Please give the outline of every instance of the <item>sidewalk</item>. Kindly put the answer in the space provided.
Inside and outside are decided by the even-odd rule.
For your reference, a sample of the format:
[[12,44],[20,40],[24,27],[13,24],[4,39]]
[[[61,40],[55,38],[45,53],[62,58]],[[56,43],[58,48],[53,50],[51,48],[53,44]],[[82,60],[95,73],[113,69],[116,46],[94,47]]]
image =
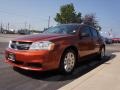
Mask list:
[[84,75],[79,78],[78,78],[69,84],[68,84],[58,90],[120,90],[120,53],[113,53],[117,56],[111,60],[107,62],[106,62],[95,69]]

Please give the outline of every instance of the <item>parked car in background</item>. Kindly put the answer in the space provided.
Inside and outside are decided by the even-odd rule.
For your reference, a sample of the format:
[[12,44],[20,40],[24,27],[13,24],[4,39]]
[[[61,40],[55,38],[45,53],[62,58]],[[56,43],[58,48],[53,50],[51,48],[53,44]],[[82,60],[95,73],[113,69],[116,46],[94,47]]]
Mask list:
[[36,30],[30,30],[31,34],[39,34],[43,32],[44,31]]
[[30,34],[30,30],[26,29],[20,29],[19,31],[18,29],[18,34],[24,34],[22,35]]
[[49,70],[56,69],[60,70],[62,73],[69,74],[74,71],[75,67],[75,65],[79,62],[85,60],[82,58],[87,58],[90,56],[94,56],[100,59],[104,58],[105,54],[105,46],[104,42],[99,33],[96,29],[90,26],[81,24],[64,24],[62,25],[56,26],[48,29],[41,34],[30,35],[14,39],[9,42],[9,46],[6,50],[5,57],[6,55],[6,62],[15,67],[21,68],[26,70],[43,71]]
[[1,31],[1,33],[6,34],[14,34],[15,32],[15,30],[13,29],[9,29],[9,30],[2,28]]
[[113,42],[111,38],[105,38],[105,43],[108,44],[112,44]]
[[112,38],[113,43],[120,43],[120,38]]

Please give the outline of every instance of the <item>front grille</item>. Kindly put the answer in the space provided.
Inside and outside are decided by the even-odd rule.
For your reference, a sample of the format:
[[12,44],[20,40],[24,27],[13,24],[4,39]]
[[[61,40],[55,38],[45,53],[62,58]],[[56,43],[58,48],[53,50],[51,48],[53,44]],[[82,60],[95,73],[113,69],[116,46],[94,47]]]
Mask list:
[[30,46],[32,43],[33,42],[22,42],[12,41],[11,45],[9,46],[13,49],[18,50],[28,50]]

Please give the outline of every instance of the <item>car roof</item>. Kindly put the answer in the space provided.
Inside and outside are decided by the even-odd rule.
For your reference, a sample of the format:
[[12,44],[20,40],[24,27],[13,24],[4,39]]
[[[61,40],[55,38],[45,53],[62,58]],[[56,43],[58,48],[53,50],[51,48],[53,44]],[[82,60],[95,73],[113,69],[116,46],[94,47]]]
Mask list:
[[86,24],[74,23],[71,23],[67,24],[58,24],[58,26],[71,25],[75,25],[84,26],[88,26],[93,28],[95,28],[91,26]]
[[60,24],[56,26],[62,26],[66,25],[64,26],[69,25],[67,26],[71,25],[75,25],[83,27],[81,26],[87,26],[95,29],[96,30],[94,27],[86,24],[81,23],[83,24],[77,23],[70,23],[68,24]]

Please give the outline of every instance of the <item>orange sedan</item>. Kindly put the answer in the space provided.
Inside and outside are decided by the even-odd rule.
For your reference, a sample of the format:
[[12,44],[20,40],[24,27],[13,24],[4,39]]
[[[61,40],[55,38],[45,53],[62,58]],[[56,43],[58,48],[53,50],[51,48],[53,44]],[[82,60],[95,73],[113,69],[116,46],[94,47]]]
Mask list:
[[9,47],[6,50],[6,55],[5,53],[6,59],[5,61],[15,67],[18,67],[26,70],[43,71],[55,69],[58,69],[63,72],[67,74],[73,72],[74,69],[76,64],[78,61],[82,61],[82,58],[93,55],[95,55],[99,58],[102,59],[105,55],[105,46],[104,42],[99,34],[99,32],[95,29],[92,27],[87,25],[73,24],[65,24],[61,25],[50,28],[42,33],[40,34],[33,35],[29,35],[24,37],[20,37],[10,41],[9,43]]

